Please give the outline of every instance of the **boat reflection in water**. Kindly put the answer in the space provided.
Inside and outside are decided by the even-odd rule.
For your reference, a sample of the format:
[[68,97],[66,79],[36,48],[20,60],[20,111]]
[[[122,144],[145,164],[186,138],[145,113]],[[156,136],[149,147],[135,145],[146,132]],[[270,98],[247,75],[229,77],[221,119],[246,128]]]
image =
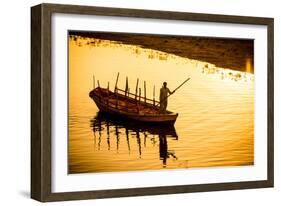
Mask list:
[[138,146],[138,156],[141,160],[142,156],[142,153],[146,151],[147,143],[149,140],[154,146],[157,145],[157,138],[159,143],[159,158],[163,163],[163,168],[166,168],[167,164],[167,159],[170,158],[177,160],[176,154],[174,150],[169,150],[168,143],[167,139],[174,141],[178,141],[178,136],[175,129],[173,125],[166,126],[156,125],[151,125],[143,123],[130,120],[130,121],[121,118],[116,116],[109,115],[106,113],[98,112],[96,116],[91,120],[91,126],[93,130],[94,136],[94,149],[100,150],[101,146],[101,142],[105,142],[102,137],[107,137],[106,143],[108,151],[112,149],[112,139],[114,138],[116,142],[116,149],[118,153],[120,138],[126,137],[127,147],[128,153],[131,154],[131,145],[132,141],[136,141]]

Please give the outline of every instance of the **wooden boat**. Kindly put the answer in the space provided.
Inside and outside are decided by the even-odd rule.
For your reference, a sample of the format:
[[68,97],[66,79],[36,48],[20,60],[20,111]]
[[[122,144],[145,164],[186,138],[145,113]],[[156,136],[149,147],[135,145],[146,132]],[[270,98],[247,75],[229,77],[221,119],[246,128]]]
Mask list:
[[154,100],[143,97],[139,94],[140,95],[130,93],[127,89],[125,91],[120,89],[116,87],[114,93],[107,88],[102,88],[99,86],[93,90],[88,94],[94,101],[101,112],[105,112],[111,115],[117,115],[123,118],[130,119],[142,122],[152,123],[159,124],[174,124],[179,114],[166,110],[165,113],[160,113],[159,102]]

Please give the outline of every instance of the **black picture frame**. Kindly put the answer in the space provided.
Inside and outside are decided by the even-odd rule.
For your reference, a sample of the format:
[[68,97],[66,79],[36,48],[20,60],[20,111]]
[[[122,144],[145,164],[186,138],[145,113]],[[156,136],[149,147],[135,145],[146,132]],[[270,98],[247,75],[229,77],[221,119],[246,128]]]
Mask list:
[[[273,187],[274,183],[274,76],[273,65],[274,57],[273,53],[274,39],[274,21],[272,18],[250,17],[208,14],[162,11],[142,10],[85,6],[50,4],[41,4],[31,8],[31,198],[44,202],[53,201],[78,200],[85,199],[106,198],[131,196],[152,195],[212,191],[242,189]],[[61,13],[85,15],[94,15],[109,16],[163,19],[202,22],[214,22],[256,25],[267,25],[267,105],[267,144],[267,180],[257,181],[205,184],[176,186],[175,185],[156,187],[125,189],[116,189],[88,191],[53,193],[51,189],[51,178],[52,174],[51,165],[51,128],[52,117],[51,108],[51,85],[51,16],[55,13]]]

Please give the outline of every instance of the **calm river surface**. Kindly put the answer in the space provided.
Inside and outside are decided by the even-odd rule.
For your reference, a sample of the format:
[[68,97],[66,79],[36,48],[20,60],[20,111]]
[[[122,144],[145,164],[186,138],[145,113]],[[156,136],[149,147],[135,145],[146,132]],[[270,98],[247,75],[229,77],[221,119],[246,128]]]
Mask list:
[[[237,166],[254,164],[254,74],[240,72],[221,68],[217,68],[213,65],[205,62],[201,62],[154,50],[146,49],[132,45],[125,45],[112,41],[73,37],[69,39],[69,136],[68,147],[69,173],[102,172],[187,168],[219,166]],[[146,81],[147,97],[153,98],[153,86],[156,86],[156,99],[163,82],[167,80],[170,90],[174,89],[182,82],[190,76],[191,80],[169,98],[168,109],[179,114],[178,118],[174,126],[170,128],[161,128],[141,125],[130,122],[125,122],[100,114],[97,107],[88,94],[93,89],[93,73],[99,82],[101,87],[107,87],[108,82],[112,91],[118,71],[120,74],[118,88],[125,89],[125,77],[128,76],[130,92],[134,93],[137,78],[141,79],[139,84],[143,89],[143,81]],[[250,66],[245,61],[245,70]]]

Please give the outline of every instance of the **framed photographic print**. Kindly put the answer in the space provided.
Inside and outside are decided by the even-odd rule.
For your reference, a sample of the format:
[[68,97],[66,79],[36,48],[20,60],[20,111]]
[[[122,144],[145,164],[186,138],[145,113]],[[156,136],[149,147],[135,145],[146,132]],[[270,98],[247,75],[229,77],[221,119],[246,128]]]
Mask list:
[[147,195],[273,187],[274,178],[273,159],[274,150],[273,139],[273,110],[274,106],[273,69],[273,19],[267,18],[161,11],[50,4],[41,4],[31,8],[31,134],[31,197],[42,202]]

